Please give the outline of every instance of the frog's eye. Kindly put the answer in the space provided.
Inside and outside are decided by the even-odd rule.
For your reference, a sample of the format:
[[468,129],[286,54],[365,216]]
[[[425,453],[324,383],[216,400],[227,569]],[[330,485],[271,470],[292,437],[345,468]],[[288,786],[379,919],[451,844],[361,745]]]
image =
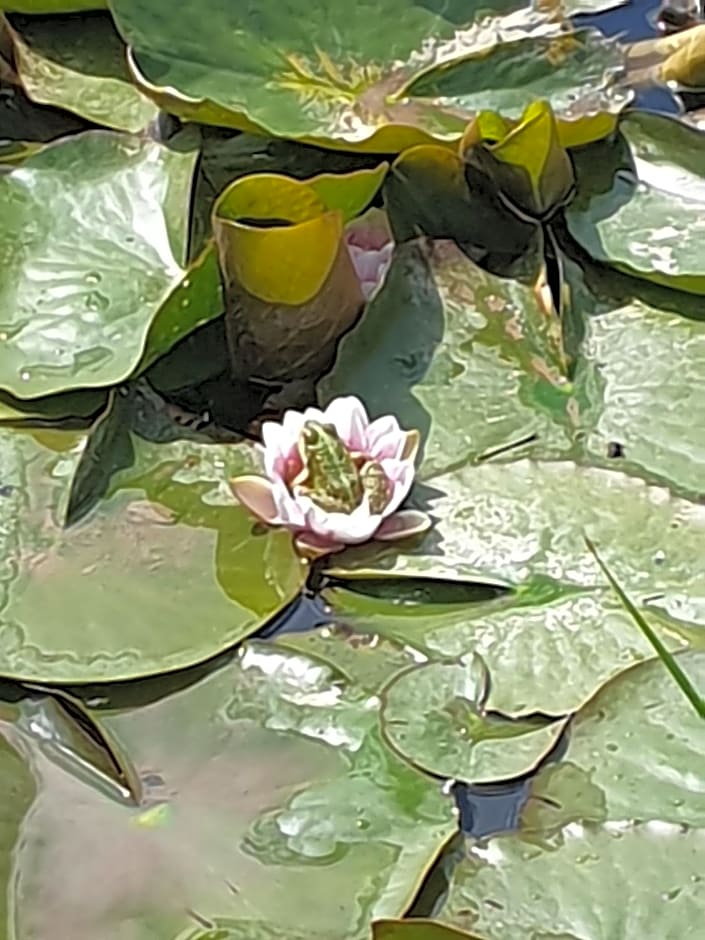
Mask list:
[[337,437],[337,430],[335,425],[329,423],[322,425],[323,430],[329,435]]

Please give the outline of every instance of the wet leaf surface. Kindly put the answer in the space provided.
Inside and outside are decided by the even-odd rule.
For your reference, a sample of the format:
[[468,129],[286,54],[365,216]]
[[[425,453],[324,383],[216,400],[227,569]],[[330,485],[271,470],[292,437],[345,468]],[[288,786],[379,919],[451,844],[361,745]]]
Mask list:
[[687,935],[693,924],[701,922],[705,905],[701,884],[705,853],[705,834],[702,829],[683,830],[679,827],[653,823],[640,826],[623,825],[616,828],[577,827],[566,830],[549,844],[530,844],[515,835],[492,840],[484,851],[473,852],[456,870],[448,899],[440,915],[446,922],[485,934],[495,940],[512,940],[524,936],[559,938],[563,940],[603,940],[617,936],[626,940],[641,940],[646,936]]
[[487,692],[473,680],[473,658],[469,656],[458,663],[431,663],[411,667],[393,678],[383,692],[382,726],[386,742],[412,765],[447,778],[480,783],[519,776],[531,770],[556,744],[566,723],[538,717],[510,719],[498,713],[488,713],[485,708]]
[[[705,828],[705,775],[701,756],[705,741],[705,723],[690,707],[660,661],[652,660],[624,671],[605,685],[577,714],[571,726],[569,743],[563,763],[542,770],[532,785],[532,794],[537,800],[549,793],[553,801],[559,803],[568,817],[580,822],[580,804],[565,782],[576,773],[593,788],[600,788],[605,820],[634,819],[641,822],[652,820]],[[691,651],[677,655],[677,660],[698,689],[705,690],[705,652]]]
[[[127,918],[140,935],[204,936],[220,927],[234,937],[275,937],[295,922],[299,935],[344,940],[367,937],[372,916],[399,917],[413,896],[430,860],[456,827],[451,801],[442,795],[438,785],[406,767],[384,749],[376,734],[377,711],[373,700],[353,682],[340,681],[330,669],[303,656],[254,644],[238,660],[189,689],[147,707],[98,719],[131,754],[145,787],[142,806],[132,809],[120,805],[34,752],[31,760],[40,796],[24,822],[14,864],[17,875],[11,889],[17,937],[118,938]],[[85,892],[86,865],[90,866],[93,890]],[[61,889],[54,875],[58,865],[66,872]]]
[[185,253],[186,219],[195,152],[173,152],[155,143],[97,130],[62,141],[43,150],[0,178],[0,210],[5,221],[0,238],[0,255],[4,260],[0,283],[0,299],[6,311],[1,327],[0,386],[19,397],[38,396],[84,386],[100,386],[124,379],[138,363],[150,325],[170,290],[183,277],[180,262]]
[[567,209],[567,220],[571,234],[593,258],[640,277],[675,288],[700,294],[705,293],[703,222],[705,136],[675,119],[654,114],[636,112],[624,117],[620,124],[620,132],[628,143],[630,158],[628,166],[616,165],[609,187],[592,186],[587,177],[578,199]]
[[399,248],[383,289],[369,307],[358,327],[341,341],[334,370],[320,385],[325,402],[342,394],[360,394],[372,416],[394,412],[404,427],[420,429],[424,443],[420,479],[435,478],[444,469],[477,459],[496,448],[538,434],[543,448],[559,452],[570,447],[570,386],[562,374],[550,333],[550,324],[530,289],[519,282],[497,277],[478,267],[449,242],[416,242]]
[[49,439],[6,431],[0,439],[7,492],[0,503],[3,544],[3,616],[0,641],[4,674],[38,681],[70,683],[121,679],[178,669],[212,656],[255,630],[296,592],[303,579],[287,533],[255,533],[247,513],[233,502],[225,482],[228,477],[252,468],[252,455],[246,447],[191,443],[151,444],[133,437],[135,464],[112,479],[107,497],[90,515],[67,531],[62,525],[70,485],[83,444],[80,435],[59,434]]
[[142,131],[157,114],[157,108],[131,84],[126,62],[125,48],[108,13],[96,13],[91,15],[43,18],[16,16],[11,20],[14,31],[16,64],[24,87],[31,99],[39,103],[63,108],[97,124],[134,133]]
[[[620,62],[619,48],[586,31],[565,37],[558,22],[536,11],[522,10],[503,16],[507,5],[499,4],[498,15],[483,20],[481,3],[464,4],[460,21],[443,18],[448,9],[401,0],[359,4],[353,10],[338,0],[328,0],[313,23],[304,0],[294,0],[284,11],[276,5],[248,4],[231,7],[213,2],[206,10],[194,3],[182,4],[178,13],[136,0],[112,0],[111,7],[121,33],[132,47],[135,69],[146,91],[168,109],[192,119],[250,130],[255,125],[273,134],[377,152],[396,152],[415,144],[458,139],[475,109],[507,106],[520,111],[533,98],[550,96],[567,108],[569,99],[604,86],[604,70]],[[199,50],[208,49],[207,61]]]

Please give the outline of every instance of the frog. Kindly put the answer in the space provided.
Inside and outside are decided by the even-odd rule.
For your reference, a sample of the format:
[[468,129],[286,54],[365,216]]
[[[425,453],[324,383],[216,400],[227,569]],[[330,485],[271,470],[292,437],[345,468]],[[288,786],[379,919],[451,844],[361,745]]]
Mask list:
[[389,482],[380,463],[364,456],[351,453],[341,439],[334,425],[314,420],[309,420],[304,423],[298,443],[299,454],[302,462],[302,469],[292,483],[292,492],[296,495],[305,495],[323,509],[330,512],[352,513],[367,495],[371,513],[380,513],[388,501]]

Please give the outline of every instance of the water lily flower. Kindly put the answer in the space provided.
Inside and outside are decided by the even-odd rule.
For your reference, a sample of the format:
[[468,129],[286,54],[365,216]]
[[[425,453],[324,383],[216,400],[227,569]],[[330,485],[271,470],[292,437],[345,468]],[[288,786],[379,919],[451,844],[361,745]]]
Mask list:
[[352,263],[358,278],[365,301],[370,301],[382,284],[392,259],[394,244],[385,213],[373,208],[347,225],[344,233],[344,237]]
[[[259,519],[269,525],[285,527],[294,533],[297,550],[310,558],[339,551],[347,545],[363,543],[371,539],[395,540],[426,531],[432,523],[424,512],[399,509],[413,483],[419,440],[418,430],[403,431],[392,414],[370,421],[362,401],[352,395],[333,400],[324,411],[311,406],[302,412],[289,409],[281,422],[265,422],[262,427],[263,444],[261,448],[266,477],[249,475],[230,480],[230,486],[237,499]],[[340,495],[349,492],[353,494],[346,504]],[[319,434],[314,445],[309,442],[316,437],[312,430]]]

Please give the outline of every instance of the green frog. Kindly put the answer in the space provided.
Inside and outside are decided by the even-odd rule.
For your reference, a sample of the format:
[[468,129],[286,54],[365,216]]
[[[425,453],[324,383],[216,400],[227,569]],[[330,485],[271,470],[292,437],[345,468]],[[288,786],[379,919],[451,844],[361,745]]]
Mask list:
[[353,455],[342,442],[334,426],[309,419],[303,426],[298,445],[303,467],[293,482],[292,489],[295,495],[300,494],[306,495],[325,511],[350,513],[368,496],[371,512],[379,513],[388,502],[389,484],[381,466],[378,462]]

